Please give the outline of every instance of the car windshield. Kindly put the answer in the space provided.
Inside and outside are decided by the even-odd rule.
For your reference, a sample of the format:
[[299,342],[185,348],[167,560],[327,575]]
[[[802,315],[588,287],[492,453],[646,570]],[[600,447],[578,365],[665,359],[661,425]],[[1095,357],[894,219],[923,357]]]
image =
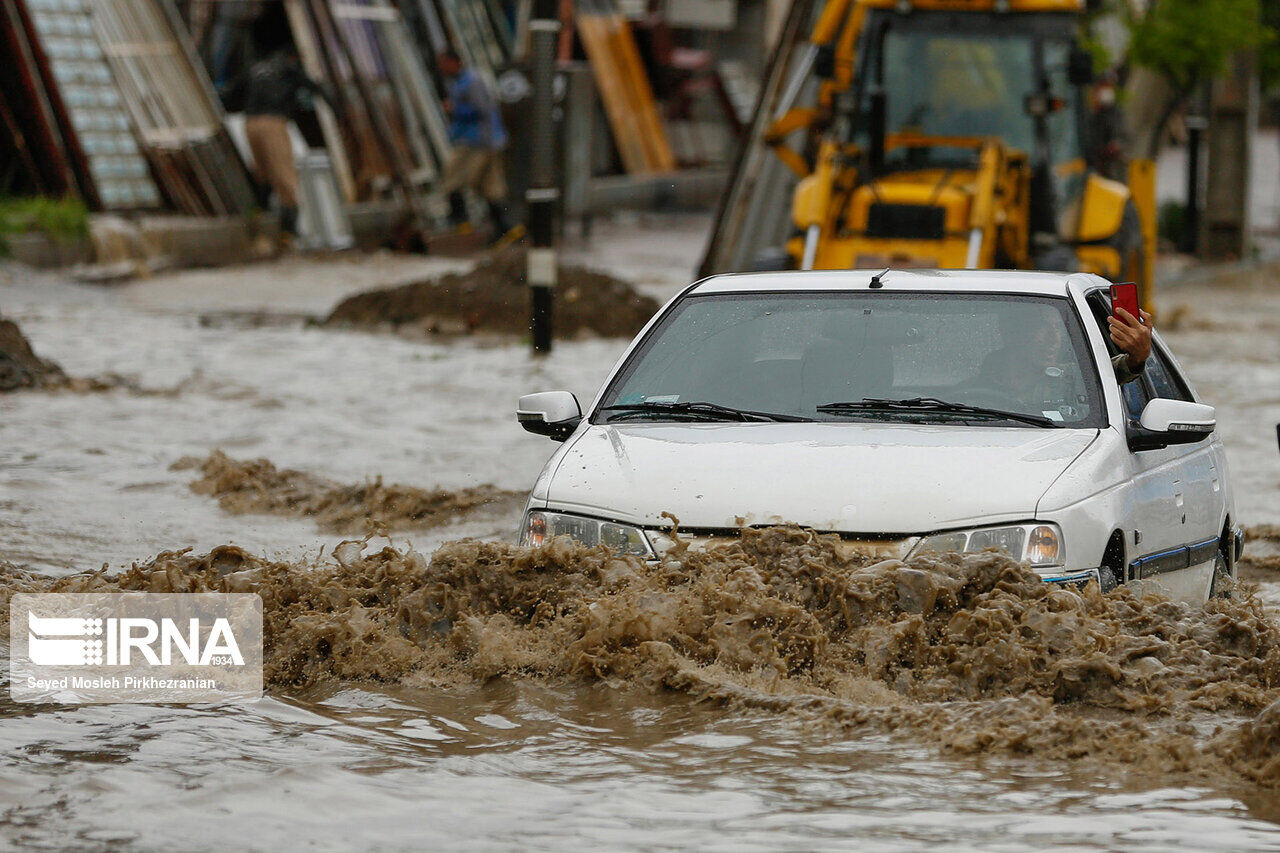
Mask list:
[[[1104,425],[1101,390],[1078,317],[1066,299],[995,294],[808,292],[719,294],[687,297],[675,306],[632,354],[602,397],[594,422],[732,419],[714,407],[751,413],[740,421],[797,419],[839,422],[953,423],[980,426],[1035,426],[1092,427]],[[999,411],[1023,417],[1000,417]]]

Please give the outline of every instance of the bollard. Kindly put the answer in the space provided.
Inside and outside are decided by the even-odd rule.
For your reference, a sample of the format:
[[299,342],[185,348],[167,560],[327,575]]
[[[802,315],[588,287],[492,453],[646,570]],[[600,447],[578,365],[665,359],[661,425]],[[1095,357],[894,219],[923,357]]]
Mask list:
[[557,230],[555,225],[559,196],[555,177],[553,97],[553,79],[556,45],[560,27],[556,0],[536,0],[534,16],[529,25],[532,80],[530,183],[526,192],[528,231],[531,241],[527,263],[531,311],[530,326],[533,351],[538,354],[549,353],[552,347],[553,290],[557,282],[558,263],[555,243]]

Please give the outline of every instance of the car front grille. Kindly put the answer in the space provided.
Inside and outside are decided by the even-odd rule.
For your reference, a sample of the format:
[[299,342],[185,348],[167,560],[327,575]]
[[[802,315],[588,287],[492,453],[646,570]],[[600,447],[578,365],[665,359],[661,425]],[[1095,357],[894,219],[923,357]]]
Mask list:
[[[866,537],[843,534],[829,534],[836,536],[835,549],[844,556],[862,555],[878,559],[903,559],[919,541],[919,537],[891,538]],[[688,534],[681,532],[679,536],[681,542],[687,542],[690,550],[700,550],[736,542],[740,538],[737,530],[719,531],[696,531]],[[658,554],[662,554],[675,546],[676,542],[670,535],[664,532],[648,531],[648,536]]]

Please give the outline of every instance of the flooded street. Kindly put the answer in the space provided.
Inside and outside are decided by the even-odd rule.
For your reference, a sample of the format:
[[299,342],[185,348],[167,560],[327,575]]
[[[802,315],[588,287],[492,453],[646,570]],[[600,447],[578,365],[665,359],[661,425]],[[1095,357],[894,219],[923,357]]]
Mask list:
[[[438,523],[398,526],[335,569],[330,556],[346,534],[283,510],[229,513],[179,460],[222,453],[312,475],[332,492],[378,479],[420,490],[526,492],[555,444],[518,428],[513,408],[520,393],[567,388],[588,404],[627,341],[592,338],[559,342],[549,358],[532,359],[525,343],[481,336],[421,338],[305,326],[348,294],[464,268],[459,262],[392,256],[352,256],[178,274],[102,289],[0,267],[0,311],[71,376],[106,378],[117,387],[88,393],[30,391],[0,396],[0,563],[13,587],[109,566],[112,576],[140,563],[130,583],[157,584],[157,566],[210,590],[237,578],[291,615],[269,632],[267,697],[255,704],[232,706],[25,706],[0,695],[0,847],[64,850],[135,849],[765,850],[916,849],[1280,850],[1280,792],[1274,760],[1280,729],[1268,715],[1280,680],[1280,574],[1256,566],[1245,573],[1268,605],[1231,602],[1229,611],[1141,613],[1097,596],[1081,605],[1042,596],[1018,605],[1002,586],[1018,570],[974,561],[938,567],[933,583],[971,577],[982,592],[920,618],[922,642],[872,673],[844,669],[890,641],[851,630],[818,606],[771,621],[777,654],[741,643],[750,677],[665,658],[649,644],[673,613],[729,607],[692,585],[676,602],[641,567],[600,565],[575,552],[557,560],[559,586],[531,591],[466,574],[471,546],[440,546],[465,537],[512,541],[521,505],[509,498]],[[1280,321],[1275,280],[1242,271],[1213,280],[1191,276],[1158,292],[1158,323],[1204,401],[1217,406],[1243,525],[1280,524]],[[1084,674],[1071,701],[1051,703],[1035,669],[983,656],[983,635],[938,660],[944,627],[1000,604],[1049,618],[1072,609],[1081,636],[1115,636],[1146,619],[1171,648],[1166,667],[1132,694]],[[607,224],[569,257],[628,279],[661,300],[689,281],[707,219],[684,216]],[[439,626],[404,623],[401,604],[419,593],[470,655],[467,667],[446,656]],[[395,585],[396,574],[435,560],[456,574],[458,596]],[[801,569],[760,556],[764,587],[742,611],[763,613]],[[635,607],[614,621],[641,652],[619,653],[618,637],[593,634],[593,606],[627,601]],[[235,570],[155,555],[191,547],[193,556],[232,544]],[[534,630],[510,627],[544,598],[559,608]],[[814,577],[842,576],[859,568],[814,551]],[[360,626],[360,614],[383,614],[401,629],[384,634]],[[478,565],[518,566],[519,559],[493,544]],[[736,643],[690,631],[688,650]],[[737,553],[702,567],[707,575],[750,558]],[[1280,542],[1252,541],[1249,555],[1275,555]],[[1106,662],[1132,677],[1124,650],[1112,650]],[[898,606],[868,591],[867,610]],[[1223,623],[1252,626],[1226,641]],[[1073,645],[1061,658],[1091,660]]]
[[881,736],[841,737],[759,713],[729,713],[689,701],[606,687],[549,689],[504,681],[473,690],[329,689],[222,710],[128,706],[8,712],[0,729],[5,844],[41,849],[287,849],[597,850],[601,849],[846,850],[856,837],[862,849],[917,850],[930,845],[989,850],[1061,849],[1214,850],[1276,849],[1280,833],[1265,817],[1268,807],[1243,793],[1162,784],[1159,778],[1125,784],[1024,761],[939,759],[935,749]]

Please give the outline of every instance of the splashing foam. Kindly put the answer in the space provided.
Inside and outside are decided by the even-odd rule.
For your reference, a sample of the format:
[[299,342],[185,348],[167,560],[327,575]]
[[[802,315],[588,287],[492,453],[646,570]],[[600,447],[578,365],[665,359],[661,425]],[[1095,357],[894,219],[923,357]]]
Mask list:
[[223,509],[233,514],[260,513],[314,518],[321,529],[346,534],[395,529],[435,527],[485,508],[497,511],[515,510],[525,494],[486,485],[455,491],[438,489],[430,491],[402,484],[384,484],[380,478],[358,485],[339,484],[300,470],[278,469],[267,459],[238,461],[217,450],[203,460],[188,456],[171,465],[171,470],[198,469],[202,476],[190,484],[193,491],[215,497]]
[[1045,584],[1018,563],[996,553],[923,557],[906,562],[840,555],[833,538],[794,528],[743,531],[741,540],[696,552],[680,547],[652,564],[557,539],[538,550],[479,540],[451,543],[430,556],[349,541],[335,548],[332,563],[308,565],[272,562],[227,545],[203,555],[168,551],[115,577],[101,573],[54,580],[11,574],[0,589],[0,599],[15,591],[256,591],[263,597],[267,683],[282,690],[329,680],[372,680],[438,687],[497,677],[586,680],[679,691],[704,701],[803,716],[846,729],[882,731],[930,740],[953,753],[997,752],[1120,763],[1145,771],[1239,778],[1280,786],[1280,628],[1247,590],[1199,609],[1121,589],[1103,596],[1094,586],[1079,592]]

